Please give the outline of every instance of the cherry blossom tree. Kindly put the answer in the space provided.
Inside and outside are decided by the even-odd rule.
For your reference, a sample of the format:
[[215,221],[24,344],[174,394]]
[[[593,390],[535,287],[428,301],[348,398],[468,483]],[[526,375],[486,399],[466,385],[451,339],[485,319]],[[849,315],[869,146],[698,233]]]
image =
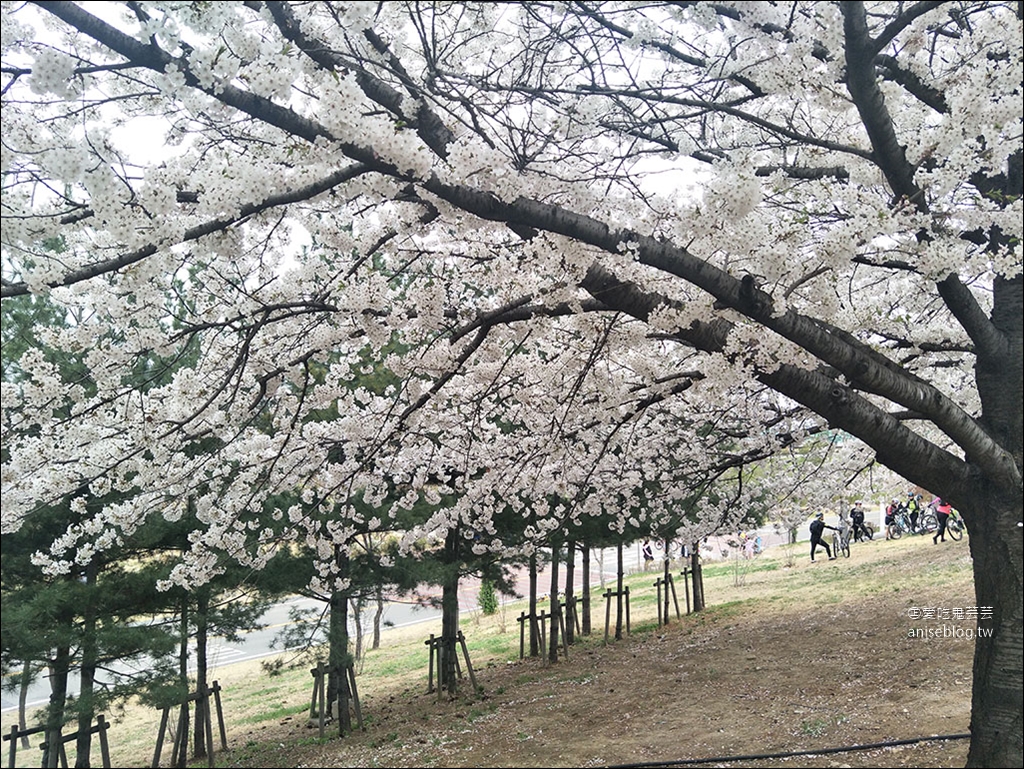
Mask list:
[[[3,297],[41,292],[82,319],[54,336],[51,346],[84,353],[90,385],[61,382],[55,365],[29,350],[19,364],[32,377],[4,387],[3,528],[10,532],[56,497],[87,484],[95,497],[117,489],[125,499],[56,537],[38,564],[53,574],[152,515],[179,516],[190,497],[204,526],[171,581],[202,583],[222,551],[258,569],[291,537],[323,555],[314,582],[337,588],[334,552],[384,523],[362,520],[354,505],[314,521],[294,505],[272,531],[249,513],[274,492],[297,490],[304,500],[362,498],[373,507],[399,487],[398,507],[455,497],[407,533],[406,545],[460,528],[475,533],[471,548],[498,556],[512,551],[492,524],[496,513],[522,513],[528,541],[607,515],[612,529],[660,524],[700,483],[828,428],[853,435],[888,469],[957,505],[969,527],[978,605],[992,607],[992,635],[976,643],[970,765],[1020,765],[1022,758],[1022,540],[1021,11],[1018,2],[557,4],[269,3],[3,3]],[[198,350],[196,362],[142,390],[126,383],[136,361]],[[396,380],[381,392],[358,384],[379,360]],[[694,512],[698,522],[721,519],[725,508],[709,499]]]

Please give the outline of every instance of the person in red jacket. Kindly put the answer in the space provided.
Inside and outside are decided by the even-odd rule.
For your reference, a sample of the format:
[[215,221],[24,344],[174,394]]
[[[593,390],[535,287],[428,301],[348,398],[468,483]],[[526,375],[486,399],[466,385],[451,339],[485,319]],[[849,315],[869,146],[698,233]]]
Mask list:
[[896,515],[901,507],[899,498],[893,498],[890,504],[886,507],[884,520],[886,532],[886,540],[893,539],[892,534],[892,527]]
[[941,541],[945,542],[945,533],[949,517],[952,511],[951,505],[950,505],[940,498],[936,498],[935,511],[938,523],[938,528],[936,533],[933,537],[933,543],[937,543],[941,536]]

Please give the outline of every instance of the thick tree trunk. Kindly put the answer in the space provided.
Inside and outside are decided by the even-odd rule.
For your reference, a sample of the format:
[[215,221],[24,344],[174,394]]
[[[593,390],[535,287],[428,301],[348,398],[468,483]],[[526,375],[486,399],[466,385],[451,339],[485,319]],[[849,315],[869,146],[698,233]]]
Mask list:
[[[26,711],[28,692],[31,683],[34,677],[33,670],[33,665],[31,661],[25,660],[22,665],[22,671],[19,683],[18,724],[19,730],[23,732],[27,730]],[[27,735],[21,736],[21,746],[26,749],[30,747],[30,743]]]
[[[328,673],[327,700],[332,711],[336,711],[339,737],[351,733],[352,729],[350,710],[351,690],[349,685],[348,670],[351,660],[349,652],[348,617],[348,593],[335,589],[330,598]],[[347,554],[337,546],[335,556],[339,569],[339,577],[347,576],[349,563]]]
[[[191,608],[189,593],[183,592],[181,600],[181,615],[179,621],[178,678],[182,699],[179,709],[180,717],[179,726],[187,731],[189,727],[189,704],[187,699],[190,689],[190,685],[188,673],[188,664]],[[179,744],[175,740],[172,756],[171,766],[186,766],[186,751],[182,750],[179,753]]]
[[343,736],[352,731],[350,710],[349,706],[351,694],[348,678],[348,668],[350,661],[348,650],[349,640],[347,629],[348,609],[348,595],[337,590],[330,599],[328,678],[328,701],[330,709],[338,718],[338,735]]
[[691,569],[693,600],[693,612],[702,611],[705,607],[702,574],[699,551],[700,549],[700,542],[693,544],[691,552]]
[[[1024,539],[1022,535],[1023,507],[1021,485],[1000,487],[984,478],[986,468],[981,467],[967,500],[951,499],[960,510],[968,527],[979,619],[974,658],[971,726],[972,738],[968,758],[968,767],[1021,766],[1024,761],[1024,592],[1021,585],[1024,578]],[[981,344],[975,369],[976,379],[983,408],[982,425],[1010,455],[1019,470],[1024,464],[1024,345],[1024,279],[1019,274],[1010,280],[997,276],[993,285],[993,306],[990,318],[1002,344]],[[1024,190],[1024,158],[1019,150],[1011,159],[1003,191],[1008,199],[1018,199]]]
[[1024,636],[1024,602],[1021,522],[1024,518],[1021,495],[980,494],[976,507],[962,511],[968,527],[971,554],[973,559],[976,600],[979,615],[974,659],[971,728],[972,737],[967,766],[972,767],[1019,767],[1024,749],[1022,742],[1022,700],[1024,696],[1024,661],[1022,651]]
[[441,646],[439,650],[441,671],[439,677],[439,686],[448,692],[449,697],[455,697],[458,689],[458,673],[457,662],[459,619],[459,600],[458,595],[459,573],[459,530],[453,527],[446,535],[444,554],[444,561],[447,567],[442,592],[442,629]]
[[197,590],[197,606],[195,614],[196,632],[196,691],[199,696],[196,701],[195,720],[193,727],[193,758],[201,758],[207,756],[206,734],[205,730],[207,701],[203,699],[202,694],[207,691],[208,681],[208,635],[210,596],[210,590],[204,587]]
[[78,706],[76,749],[75,769],[83,769],[90,766],[91,758],[91,728],[94,715],[93,698],[98,649],[96,633],[97,616],[96,605],[96,585],[99,566],[97,560],[93,559],[85,569],[85,582],[87,593],[83,615],[81,655],[80,686]]
[[[57,648],[51,666],[51,692],[46,718],[46,745],[44,767],[57,767],[59,763],[65,708],[66,708],[68,676],[71,656],[69,647],[65,645]],[[69,617],[66,624],[70,625]]]

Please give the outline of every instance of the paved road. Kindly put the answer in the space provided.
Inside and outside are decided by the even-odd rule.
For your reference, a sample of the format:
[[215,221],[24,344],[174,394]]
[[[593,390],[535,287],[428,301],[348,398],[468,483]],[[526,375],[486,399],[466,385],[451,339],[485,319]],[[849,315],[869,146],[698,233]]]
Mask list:
[[[274,606],[261,618],[266,627],[246,634],[237,642],[229,643],[222,639],[213,638],[208,648],[208,663],[211,671],[234,663],[256,659],[281,653],[281,649],[271,647],[275,635],[285,626],[291,623],[289,612],[293,606],[322,610],[323,604],[312,599],[294,598]],[[419,622],[423,622],[440,617],[440,610],[416,607],[407,603],[388,602],[385,612],[384,619],[396,627]],[[35,682],[29,689],[27,704],[29,708],[45,704],[49,698],[50,686],[48,680],[44,678]],[[18,708],[18,691],[2,690],[2,711],[6,712]],[[70,691],[77,692],[79,687],[79,678],[73,673],[68,684]],[[364,628],[372,624],[372,614],[364,623]]]

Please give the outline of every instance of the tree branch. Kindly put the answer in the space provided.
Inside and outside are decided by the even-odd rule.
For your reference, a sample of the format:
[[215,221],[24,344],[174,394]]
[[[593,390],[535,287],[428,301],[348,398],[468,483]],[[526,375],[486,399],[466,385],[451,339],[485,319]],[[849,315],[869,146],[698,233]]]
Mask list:
[[[310,199],[368,171],[365,167],[359,164],[353,164],[307,186],[269,197],[260,202],[246,205],[241,208],[238,215],[229,218],[215,219],[188,229],[177,243],[189,242],[225,229],[238,222],[272,208]],[[132,252],[119,255],[115,258],[94,263],[84,268],[68,272],[59,280],[47,283],[49,287],[67,286],[122,269],[155,254],[171,244],[158,244],[154,243]],[[5,283],[0,290],[0,298],[29,294],[29,287],[23,282]]]

